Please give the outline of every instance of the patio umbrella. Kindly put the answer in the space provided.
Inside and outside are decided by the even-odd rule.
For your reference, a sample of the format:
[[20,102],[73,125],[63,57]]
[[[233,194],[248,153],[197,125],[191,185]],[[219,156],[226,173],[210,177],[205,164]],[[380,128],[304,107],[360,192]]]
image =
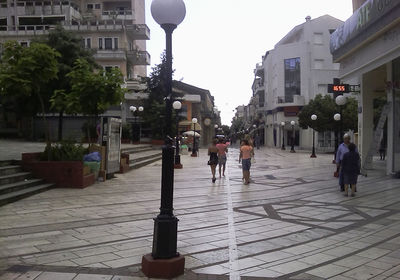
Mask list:
[[194,134],[196,138],[199,138],[201,135],[199,133],[192,131],[187,131],[182,134],[185,136],[189,136],[193,137],[193,133],[196,133]]

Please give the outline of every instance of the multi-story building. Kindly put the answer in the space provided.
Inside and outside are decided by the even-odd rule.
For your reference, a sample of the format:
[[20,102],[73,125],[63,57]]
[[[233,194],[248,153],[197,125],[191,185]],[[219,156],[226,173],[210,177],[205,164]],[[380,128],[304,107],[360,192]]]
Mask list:
[[[382,149],[387,152],[386,167],[386,174],[396,173],[400,176],[400,53],[400,1],[353,0],[353,15],[331,35],[331,49],[334,61],[341,64],[338,76],[345,84],[360,85],[360,92],[358,108],[358,131],[359,135],[357,144],[360,152],[363,165],[371,160],[371,155],[375,154],[377,149]],[[387,102],[387,109],[383,111],[383,122],[386,118],[386,125],[379,129],[379,125],[374,126],[374,112],[376,108],[376,104],[378,100]],[[383,165],[379,164],[371,167],[376,168]]]
[[96,50],[95,56],[96,62],[105,68],[118,67],[126,78],[132,78],[147,75],[146,66],[150,64],[150,56],[146,51],[146,40],[150,39],[150,32],[145,22],[145,5],[144,0],[74,0],[66,1],[50,0],[46,1],[36,0],[2,0],[0,4],[0,42],[11,40],[16,40],[22,45],[29,45],[33,37],[47,34],[57,24],[61,24],[64,29],[75,32],[81,36],[84,47]]
[[[312,133],[311,129],[304,130],[299,128],[297,115],[301,108],[318,94],[327,94],[327,84],[332,83],[332,79],[338,75],[339,64],[332,62],[332,56],[329,50],[330,34],[344,22],[329,15],[325,15],[312,20],[308,15],[305,22],[295,27],[275,45],[274,49],[267,51],[262,59],[262,63],[257,64],[254,71],[255,77],[252,87],[253,93],[249,106],[254,105],[252,114],[259,130],[264,132],[264,139],[267,146],[280,146],[285,138],[285,145],[291,144],[293,132],[290,122],[295,121],[294,139],[295,145],[304,148],[310,148],[312,144]],[[319,146],[334,147],[333,135],[328,133],[319,135]],[[284,122],[284,127],[280,124]]]
[[[93,49],[96,62],[105,69],[119,67],[126,80],[130,80],[147,76],[147,65],[150,65],[150,56],[146,49],[146,40],[150,40],[150,31],[145,22],[145,0],[42,0],[0,0],[0,44],[8,40],[15,40],[24,46],[28,46],[34,37],[45,35],[59,23],[66,30],[71,31],[82,37],[82,43],[86,48]],[[124,121],[129,117],[129,106],[135,104],[136,100],[133,94],[128,93],[122,106],[112,106],[105,115],[121,116]],[[133,93],[137,88],[136,84],[132,87],[131,83],[127,83],[128,90]],[[75,125],[69,129],[79,131]],[[66,123],[67,129],[69,124]]]

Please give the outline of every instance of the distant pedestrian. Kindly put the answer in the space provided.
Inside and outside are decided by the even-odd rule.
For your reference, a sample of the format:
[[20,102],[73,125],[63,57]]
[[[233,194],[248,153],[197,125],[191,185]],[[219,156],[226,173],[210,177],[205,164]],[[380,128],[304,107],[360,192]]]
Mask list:
[[225,176],[225,172],[226,166],[227,156],[226,154],[228,150],[227,146],[229,146],[225,143],[224,139],[221,138],[216,146],[218,150],[218,156],[219,174],[220,179],[221,177],[221,168],[222,170],[222,175]]
[[256,148],[257,148],[257,151],[260,147],[260,135],[257,133],[255,136],[254,140]]
[[216,171],[216,167],[218,163],[218,148],[216,147],[217,141],[215,138],[212,143],[209,147],[208,150],[208,154],[210,157],[208,163],[210,166],[212,174],[212,182],[215,183],[216,179],[215,175]]
[[250,145],[248,140],[244,139],[241,143],[239,159],[239,164],[241,161],[242,165],[242,170],[243,174],[244,184],[247,185],[250,183],[250,176],[251,158],[254,154],[254,151],[252,146]]
[[344,183],[345,189],[345,196],[348,196],[348,191],[350,185],[351,187],[351,196],[355,196],[355,193],[357,181],[358,176],[360,172],[360,158],[359,154],[356,150],[356,145],[352,143],[351,142],[348,146],[349,152],[345,153],[343,156],[341,163]]
[[386,144],[384,138],[381,141],[379,151],[380,156],[380,160],[385,160],[386,152]]

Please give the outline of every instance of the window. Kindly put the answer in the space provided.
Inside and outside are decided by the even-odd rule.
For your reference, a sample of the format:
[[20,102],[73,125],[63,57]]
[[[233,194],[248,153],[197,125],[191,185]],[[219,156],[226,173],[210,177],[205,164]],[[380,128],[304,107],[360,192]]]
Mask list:
[[315,59],[314,62],[314,69],[323,69],[324,60],[322,59]]
[[317,44],[322,45],[323,43],[323,33],[314,33],[314,44]]
[[112,38],[104,38],[104,48],[109,50],[114,48],[112,46],[113,41],[112,43]]
[[105,66],[104,68],[106,72],[111,72],[111,71],[113,68],[113,66]]
[[287,59],[284,60],[284,73],[285,77],[284,78],[285,82],[284,87],[285,85],[285,102],[293,102],[293,96],[296,95],[300,95],[300,59],[298,56],[297,58],[293,58]]
[[21,41],[20,44],[20,46],[24,47],[28,47],[29,46],[29,42],[25,41]]
[[335,70],[339,70],[340,68],[340,63],[333,63],[333,69]]
[[95,4],[95,9],[101,9],[101,4]]
[[325,95],[327,92],[327,84],[318,84],[318,89],[317,94],[321,94]]
[[107,50],[118,49],[118,38],[99,38],[99,49],[105,49]]
[[265,93],[263,92],[262,91],[259,95],[259,107],[264,107],[265,99]]
[[87,4],[87,10],[92,10],[93,8],[93,4]]
[[91,38],[84,38],[82,41],[83,47],[86,48],[91,48]]

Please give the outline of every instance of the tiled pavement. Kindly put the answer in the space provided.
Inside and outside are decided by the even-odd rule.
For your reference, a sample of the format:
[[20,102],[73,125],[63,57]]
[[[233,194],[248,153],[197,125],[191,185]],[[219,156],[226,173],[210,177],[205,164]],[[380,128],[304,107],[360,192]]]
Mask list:
[[[180,279],[400,279],[400,181],[375,172],[366,177],[361,177],[356,198],[344,197],[338,190],[330,155],[320,155],[315,159],[310,159],[308,153],[293,153],[272,149],[257,150],[257,163],[252,166],[252,183],[247,186],[242,184],[240,167],[237,161],[237,149],[230,149],[227,176],[212,184],[207,163],[206,152],[202,150],[199,157],[182,156],[184,168],[175,172],[175,213],[179,219],[178,251],[186,257],[186,273]],[[160,195],[160,174],[161,162],[130,172],[84,189],[55,189],[0,208],[0,279],[61,279],[107,279],[120,280],[146,279],[140,271],[141,256],[151,251],[153,220],[159,207]]]

